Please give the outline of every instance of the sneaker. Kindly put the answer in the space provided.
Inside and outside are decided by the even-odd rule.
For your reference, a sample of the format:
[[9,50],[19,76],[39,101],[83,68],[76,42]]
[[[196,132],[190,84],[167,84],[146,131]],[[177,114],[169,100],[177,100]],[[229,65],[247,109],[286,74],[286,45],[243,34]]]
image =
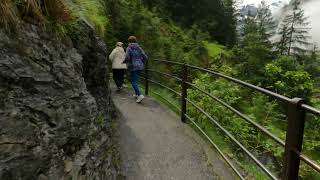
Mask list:
[[131,95],[135,98],[139,97],[135,94]]
[[138,96],[136,101],[137,103],[141,103],[142,101],[145,97],[143,95],[139,95],[141,96]]

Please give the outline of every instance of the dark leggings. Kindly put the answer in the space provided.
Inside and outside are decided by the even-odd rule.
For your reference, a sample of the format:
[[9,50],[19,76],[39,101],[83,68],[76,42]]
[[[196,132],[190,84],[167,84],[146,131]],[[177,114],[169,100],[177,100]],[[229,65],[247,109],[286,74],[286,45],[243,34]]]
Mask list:
[[114,82],[115,82],[117,87],[119,88],[122,87],[123,83],[124,83],[124,79],[125,69],[113,69],[113,76]]

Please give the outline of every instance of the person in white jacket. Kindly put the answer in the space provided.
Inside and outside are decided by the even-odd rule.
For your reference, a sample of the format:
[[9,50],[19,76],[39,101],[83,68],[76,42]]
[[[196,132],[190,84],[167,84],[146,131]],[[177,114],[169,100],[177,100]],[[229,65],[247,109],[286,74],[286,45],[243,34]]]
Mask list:
[[124,79],[124,75],[127,68],[127,65],[122,62],[126,59],[125,58],[126,54],[123,47],[123,43],[121,42],[117,42],[116,45],[115,49],[113,49],[113,50],[109,56],[109,59],[112,63],[113,78],[118,89],[119,90],[123,89]]

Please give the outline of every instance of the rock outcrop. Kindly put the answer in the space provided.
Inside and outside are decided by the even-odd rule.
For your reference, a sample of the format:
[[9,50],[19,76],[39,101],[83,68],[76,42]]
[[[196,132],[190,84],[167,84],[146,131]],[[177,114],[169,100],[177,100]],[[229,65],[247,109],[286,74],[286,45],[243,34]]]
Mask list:
[[110,98],[108,83],[108,66],[106,60],[107,52],[104,44],[94,33],[90,26],[84,21],[80,21],[77,25],[69,30],[70,34],[58,39],[54,32],[29,24],[24,24],[16,33],[9,33],[0,28],[0,179],[4,180],[23,179],[53,180],[57,179],[121,179],[116,133],[112,116],[113,108]]

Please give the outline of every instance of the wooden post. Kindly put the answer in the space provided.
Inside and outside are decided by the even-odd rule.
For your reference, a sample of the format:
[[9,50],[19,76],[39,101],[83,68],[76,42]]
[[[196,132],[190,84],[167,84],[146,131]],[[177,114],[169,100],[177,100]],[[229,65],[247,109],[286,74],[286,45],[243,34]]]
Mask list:
[[289,103],[288,112],[288,122],[286,138],[284,160],[282,172],[282,180],[298,180],[299,173],[300,159],[299,154],[298,156],[297,152],[300,153],[302,149],[304,131],[305,119],[306,112],[305,111],[301,106],[304,102],[304,100],[299,98],[295,98]]

